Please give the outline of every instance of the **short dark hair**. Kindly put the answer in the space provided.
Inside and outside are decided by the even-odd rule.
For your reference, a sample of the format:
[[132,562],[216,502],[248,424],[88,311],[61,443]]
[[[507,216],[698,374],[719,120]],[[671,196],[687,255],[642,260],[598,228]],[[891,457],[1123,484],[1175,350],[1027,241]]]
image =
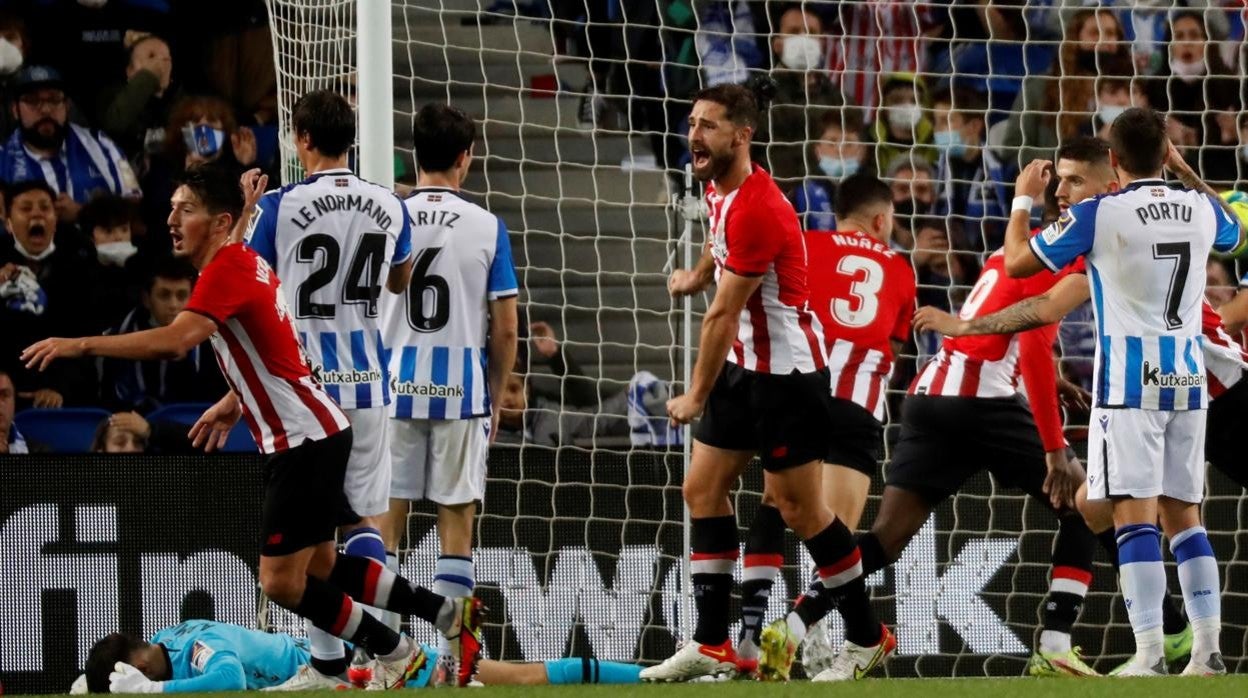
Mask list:
[[149,644],[134,635],[114,632],[99,640],[90,650],[87,657],[85,668],[88,690],[93,693],[110,693],[109,675],[114,671],[114,667],[117,662],[129,662],[132,653]]
[[872,175],[864,173],[859,173],[843,179],[838,188],[835,199],[834,212],[837,219],[843,219],[869,206],[878,205],[892,206],[893,201],[890,187],[878,178]]
[[1160,113],[1150,108],[1133,107],[1128,109],[1116,118],[1110,129],[1110,144],[1121,168],[1128,173],[1141,176],[1154,174],[1161,169],[1167,154],[1167,139],[1165,119]]
[[190,167],[175,182],[175,188],[183,186],[188,188],[212,214],[229,213],[236,222],[241,215],[244,203],[240,187],[236,178],[222,166],[214,162],[210,162]]
[[937,92],[931,100],[932,104],[942,103],[949,104],[952,111],[964,116],[984,121],[988,107],[988,101],[984,95],[974,90],[960,87],[950,87]]
[[754,129],[758,128],[763,111],[769,98],[766,94],[760,94],[759,85],[750,86],[735,84],[722,84],[702,89],[695,94],[692,101],[711,101],[724,107],[726,118],[738,126],[747,126]]
[[1101,138],[1090,136],[1078,136],[1063,144],[1057,151],[1056,160],[1066,159],[1096,165],[1108,165],[1110,160],[1110,144]]
[[846,108],[826,110],[820,117],[818,123],[818,132],[814,134],[812,140],[820,140],[824,132],[830,127],[839,128],[843,134],[852,134],[859,137],[864,135],[865,124],[860,110],[853,108]]
[[324,155],[331,157],[339,157],[346,153],[355,141],[356,129],[355,112],[345,97],[327,88],[310,92],[299,98],[294,105],[292,118],[295,135],[307,134],[310,138],[311,146]]
[[185,280],[190,282],[193,286],[197,279],[198,275],[197,271],[190,262],[182,258],[165,255],[152,262],[145,280],[144,291],[150,293],[157,279],[163,279],[177,281]]
[[461,155],[472,147],[476,133],[475,121],[463,111],[448,104],[435,102],[424,105],[413,118],[413,135],[417,166],[423,172],[444,172],[450,170]]
[[20,196],[33,191],[40,191],[45,193],[55,202],[57,195],[53,188],[43,179],[39,178],[13,183],[4,187],[4,201],[6,211],[12,208],[13,202]]
[[82,207],[79,213],[78,222],[80,229],[85,233],[89,235],[94,228],[99,227],[110,228],[131,223],[133,210],[132,204],[122,197],[110,194],[103,194],[95,197]]

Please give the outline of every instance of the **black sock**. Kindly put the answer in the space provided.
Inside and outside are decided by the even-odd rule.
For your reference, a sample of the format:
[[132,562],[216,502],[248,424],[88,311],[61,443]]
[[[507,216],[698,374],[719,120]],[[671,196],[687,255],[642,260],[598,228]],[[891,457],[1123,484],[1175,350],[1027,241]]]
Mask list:
[[805,542],[823,584],[832,597],[845,622],[845,639],[863,647],[879,644],[881,625],[874,615],[866,591],[862,569],[861,555],[852,535],[843,522],[835,518],[829,526]]
[[346,656],[332,659],[325,659],[312,656],[310,662],[312,667],[321,674],[328,676],[340,677],[346,672],[349,667],[349,662]]
[[1044,608],[1043,629],[1069,634],[1079,615],[1092,578],[1092,562],[1097,539],[1079,514],[1071,512],[1059,516],[1057,533],[1051,558],[1052,564],[1052,578],[1050,590]]
[[328,581],[354,599],[371,606],[405,615],[415,615],[435,625],[446,598],[422,587],[417,586],[387,569],[381,564],[371,559],[341,554],[337,558]]
[[861,554],[864,577],[890,565],[893,561],[884,550],[876,535],[872,532],[867,532],[858,536],[856,542]]
[[737,528],[735,516],[698,518],[691,521],[692,567],[692,583],[696,610],[698,615],[693,640],[711,646],[722,644],[728,640],[731,591],[733,586],[733,567],[738,555]]
[[747,534],[743,575],[741,583],[742,617],[741,633],[738,639],[738,649],[750,642],[756,648],[776,575],[783,563],[783,539],[786,526],[779,512],[775,507],[763,504],[759,506]]
[[290,610],[312,622],[318,628],[378,655],[390,654],[397,648],[400,641],[399,635],[365,611],[361,605],[354,603],[350,597],[331,583],[308,576],[305,591],[298,604]]
[[1095,534],[1106,554],[1109,561],[1114,568],[1116,575],[1119,568],[1118,552],[1115,527],[1111,527],[1102,532]]
[[809,628],[835,609],[835,597],[823,584],[821,580],[817,577],[797,601],[793,609],[805,626]]

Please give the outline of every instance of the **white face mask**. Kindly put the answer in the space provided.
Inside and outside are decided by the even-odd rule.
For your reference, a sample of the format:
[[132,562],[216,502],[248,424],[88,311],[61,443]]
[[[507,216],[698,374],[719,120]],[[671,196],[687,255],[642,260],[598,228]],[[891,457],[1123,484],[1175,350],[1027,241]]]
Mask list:
[[888,121],[890,125],[896,128],[902,128],[911,129],[918,125],[922,118],[922,110],[917,104],[911,103],[888,107],[886,108]]
[[1113,123],[1116,118],[1126,111],[1128,107],[1121,105],[1107,105],[1099,107],[1098,114],[1101,119],[1103,125],[1109,125]]
[[0,74],[7,75],[14,73],[20,68],[23,62],[23,56],[19,48],[6,39],[0,37]]
[[101,264],[117,266],[122,266],[132,256],[137,252],[137,248],[129,241],[119,241],[101,244],[96,246],[97,257]]
[[1206,73],[1206,67],[1203,60],[1193,61],[1182,61],[1173,57],[1170,61],[1171,73],[1187,82],[1193,81]]
[[781,53],[781,61],[784,66],[792,70],[809,71],[819,67],[823,57],[822,45],[818,38],[810,35],[788,35],[783,39]]

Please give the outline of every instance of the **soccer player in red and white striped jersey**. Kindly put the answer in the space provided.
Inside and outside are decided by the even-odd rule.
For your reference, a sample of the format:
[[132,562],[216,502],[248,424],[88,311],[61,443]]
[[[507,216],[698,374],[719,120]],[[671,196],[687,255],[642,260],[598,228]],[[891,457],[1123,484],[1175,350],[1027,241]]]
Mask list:
[[[821,463],[828,444],[830,394],[818,322],[808,308],[806,254],[796,213],[768,174],[749,160],[750,141],[760,118],[760,98],[741,85],[719,85],[697,94],[689,120],[689,140],[694,172],[707,186],[710,223],[708,246],[696,269],[675,271],[668,283],[673,295],[696,293],[716,281],[716,292],[703,320],[697,361],[687,393],[668,401],[668,413],[675,425],[701,418],[695,429],[692,461],[682,489],[692,520],[692,574],[698,618],[694,638],[663,663],[642,671],[643,681],[678,681],[736,672],[735,652],[728,634],[733,565],[738,556],[737,525],[729,494],[744,468],[756,455],[761,458],[766,489],[772,493],[786,522],[805,543],[830,594],[835,594],[846,623],[847,641],[867,654],[859,663],[864,673],[883,660],[896,642],[873,615],[859,571],[859,557],[850,530],[823,505],[818,488]],[[781,638],[775,648],[785,678],[803,628]]]
[[[882,450],[886,390],[896,353],[909,336],[916,295],[915,275],[907,259],[889,247],[894,215],[890,187],[872,175],[858,174],[841,181],[836,198],[836,218],[842,229],[835,231],[809,231],[804,234],[807,250],[811,308],[820,322],[831,376],[832,422],[836,435],[824,457],[822,494],[827,505],[851,530],[857,527]],[[758,655],[759,633],[774,580],[783,562],[783,521],[771,500],[765,498],[751,523],[746,542],[742,586],[742,627],[736,648],[742,666]],[[822,626],[808,632],[802,660],[809,676],[817,675],[812,655],[822,653],[825,669],[834,655]],[[816,582],[809,593],[820,596],[822,586]]]
[[[245,417],[263,453],[268,454],[261,514],[260,584],[267,597],[326,631],[378,655],[377,688],[401,687],[422,658],[420,645],[396,633],[352,601],[420,617],[439,627],[471,668],[479,653],[479,608],[463,600],[452,600],[411,584],[375,561],[336,553],[334,536],[337,526],[359,520],[346,502],[343,485],[353,435],[346,417],[316,382],[301,349],[275,273],[259,255],[230,237],[244,207],[238,183],[214,165],[190,169],[174,193],[169,223],[175,255],[188,258],[200,271],[200,278],[185,310],[167,326],[130,334],[73,339],[49,338],[26,348],[21,358],[40,371],[55,359],[100,356],[137,360],[152,360],[180,356],[209,338],[231,390],[191,428],[192,443],[210,450],[221,446],[240,417]],[[261,194],[259,185],[248,192],[249,204]]]

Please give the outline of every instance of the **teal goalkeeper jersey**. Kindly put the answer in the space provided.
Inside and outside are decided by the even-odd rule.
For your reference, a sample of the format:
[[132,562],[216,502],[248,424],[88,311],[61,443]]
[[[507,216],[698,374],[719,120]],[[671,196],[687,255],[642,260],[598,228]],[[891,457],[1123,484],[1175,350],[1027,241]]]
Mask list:
[[235,625],[202,620],[193,620],[159,631],[150,641],[164,646],[168,653],[172,676],[164,685],[164,692],[195,692],[248,689],[253,690],[278,685],[293,676],[301,666],[311,661],[307,639],[298,639],[282,634],[272,634]]

